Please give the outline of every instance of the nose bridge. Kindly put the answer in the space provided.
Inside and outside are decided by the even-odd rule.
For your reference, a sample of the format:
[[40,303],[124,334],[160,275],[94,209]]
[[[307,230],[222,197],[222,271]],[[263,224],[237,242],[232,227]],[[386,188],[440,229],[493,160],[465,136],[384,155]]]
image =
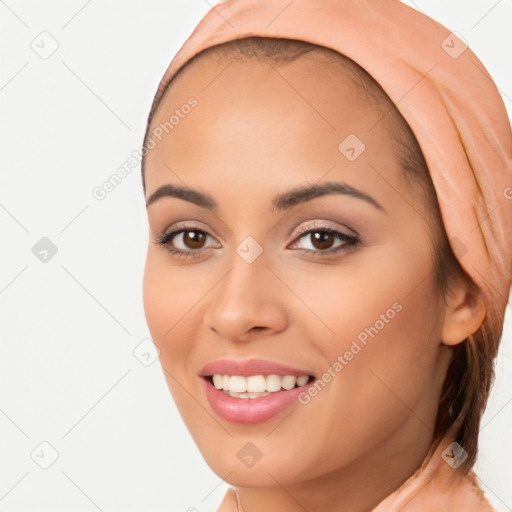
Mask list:
[[262,247],[253,237],[246,237],[236,247],[229,261],[229,268],[215,288],[206,313],[205,318],[208,327],[213,329],[221,336],[234,340],[241,338],[253,327],[266,328],[272,330],[279,330],[283,328],[286,317],[283,307],[283,303],[279,299],[279,289],[270,281],[275,281],[275,277],[268,267],[269,261]]

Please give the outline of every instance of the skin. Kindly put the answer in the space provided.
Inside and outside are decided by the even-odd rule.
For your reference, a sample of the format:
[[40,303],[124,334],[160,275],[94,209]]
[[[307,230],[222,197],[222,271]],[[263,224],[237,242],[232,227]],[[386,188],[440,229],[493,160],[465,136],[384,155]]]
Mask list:
[[[329,72],[330,66],[310,54],[290,63],[271,66],[264,62],[227,62],[209,58],[196,61],[173,85],[156,114],[152,127],[164,121],[192,95],[199,105],[148,154],[146,162],[146,199],[164,183],[190,187],[212,195],[219,206],[215,212],[178,198],[163,197],[147,207],[150,239],[143,282],[145,314],[172,396],[203,457],[215,473],[237,488],[244,511],[369,511],[407,479],[420,466],[431,444],[440,392],[450,356],[450,348],[479,327],[485,313],[481,301],[464,282],[457,283],[445,301],[435,284],[423,197],[404,178],[390,139],[390,124],[380,121],[382,114],[344,73]],[[360,332],[377,321],[397,301],[403,308],[307,405],[296,404],[266,422],[248,425],[229,422],[216,415],[206,399],[199,372],[206,363],[221,358],[264,358],[307,369],[318,378],[347,350]],[[320,196],[285,211],[272,210],[271,198],[292,188],[327,181],[345,182],[373,197],[386,211],[355,197],[333,194]],[[357,247],[326,256],[310,234],[297,236],[297,228],[332,228],[360,238]],[[178,234],[173,246],[198,254],[180,259],[152,240],[174,229],[179,221],[209,234],[199,246]],[[337,148],[347,134],[356,134],[367,147],[352,163]],[[249,265],[235,250],[247,235],[256,239],[264,251]],[[263,457],[249,469],[236,456],[247,442],[254,443]],[[343,241],[334,236],[326,248],[343,247]]]

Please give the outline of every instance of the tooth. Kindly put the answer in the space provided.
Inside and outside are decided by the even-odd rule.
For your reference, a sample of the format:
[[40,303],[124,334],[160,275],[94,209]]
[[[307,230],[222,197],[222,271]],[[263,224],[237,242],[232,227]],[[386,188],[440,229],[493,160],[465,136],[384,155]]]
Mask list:
[[229,394],[227,395],[237,398],[247,399],[250,398],[258,398],[270,394],[269,392],[259,393],[238,393],[230,391],[225,393]]
[[[301,386],[307,383],[309,379],[307,375],[298,377],[292,376],[282,376],[274,374],[266,375],[255,375],[247,377],[236,375],[229,375],[213,374],[212,379],[213,384],[218,390],[223,390],[227,393],[231,391],[238,394],[247,393],[279,392],[283,387],[286,391],[292,389],[296,386]],[[246,398],[250,398],[247,394]]]
[[289,390],[295,387],[296,381],[296,377],[294,376],[284,376],[282,379],[282,387],[287,390]]
[[266,392],[266,378],[262,375],[254,375],[247,378],[247,387],[246,391],[251,392]]
[[213,376],[213,382],[214,386],[218,389],[223,389],[223,385],[224,379],[222,375],[216,374],[214,375]]
[[269,392],[264,392],[266,393],[246,393],[244,397],[251,398],[257,398],[261,396],[265,396],[269,394]]
[[297,378],[297,385],[300,386],[301,386],[307,383],[309,378],[308,376],[302,376]]
[[234,375],[230,377],[229,383],[229,387],[228,389],[233,392],[239,393],[243,393],[247,391],[248,391],[248,386],[246,377]]
[[280,390],[281,388],[281,377],[277,375],[268,375],[266,378],[266,387],[267,391],[271,392],[275,392]]

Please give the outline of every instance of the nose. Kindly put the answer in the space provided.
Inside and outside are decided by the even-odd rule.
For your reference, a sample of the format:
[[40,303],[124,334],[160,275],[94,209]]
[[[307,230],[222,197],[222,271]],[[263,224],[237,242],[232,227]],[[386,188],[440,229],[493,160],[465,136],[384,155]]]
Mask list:
[[211,292],[210,299],[204,318],[207,327],[223,338],[232,341],[247,341],[257,332],[260,336],[265,332],[269,334],[280,332],[286,328],[287,321],[286,306],[286,294],[287,290],[272,271],[267,267],[267,260],[262,253],[252,264],[246,261],[235,252],[230,261],[231,266]]

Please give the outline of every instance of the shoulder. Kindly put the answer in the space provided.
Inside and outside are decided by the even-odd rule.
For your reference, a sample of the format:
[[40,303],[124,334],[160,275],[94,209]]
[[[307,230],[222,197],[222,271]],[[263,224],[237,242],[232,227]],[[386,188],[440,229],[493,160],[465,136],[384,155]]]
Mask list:
[[432,470],[432,467],[422,469],[382,502],[371,512],[431,512],[435,510],[442,510],[448,512],[496,512],[487,499],[483,491],[479,486],[475,473],[471,471],[467,474],[462,476],[458,475],[447,465],[441,465]]
[[450,498],[448,502],[450,511],[456,512],[460,510],[470,512],[495,512],[495,510],[488,501],[482,488],[478,485],[477,476],[472,470],[469,473],[460,479],[457,483],[450,487]]

